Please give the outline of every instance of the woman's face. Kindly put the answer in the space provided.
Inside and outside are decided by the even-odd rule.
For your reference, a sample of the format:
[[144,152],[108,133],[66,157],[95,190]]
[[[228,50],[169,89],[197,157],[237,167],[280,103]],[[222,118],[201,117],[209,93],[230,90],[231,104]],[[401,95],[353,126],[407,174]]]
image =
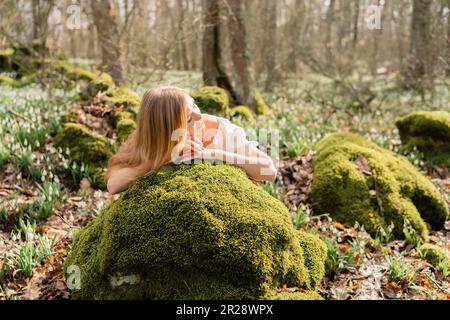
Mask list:
[[205,126],[201,112],[198,106],[191,100],[189,104],[188,105],[188,115],[187,119],[188,123],[188,130],[191,135],[196,135],[201,134]]

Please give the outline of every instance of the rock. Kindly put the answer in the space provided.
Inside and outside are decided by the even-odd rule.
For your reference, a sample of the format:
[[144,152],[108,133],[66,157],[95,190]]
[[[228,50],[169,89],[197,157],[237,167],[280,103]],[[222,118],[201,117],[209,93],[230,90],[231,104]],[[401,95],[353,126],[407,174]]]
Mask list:
[[15,51],[13,48],[7,48],[5,49],[0,49],[0,71],[4,71],[8,72],[11,71],[12,67],[11,58],[13,55]]
[[69,149],[71,159],[81,164],[83,162],[92,165],[102,165],[106,163],[109,158],[113,155],[113,147],[110,142],[106,138],[91,131],[86,127],[84,125],[72,123],[66,123],[58,133],[55,139],[55,146],[60,147],[64,150]]
[[112,90],[108,91],[106,96],[104,100],[118,107],[125,107],[129,111],[136,113],[134,109],[140,105],[140,97],[133,91],[129,89],[122,87],[117,87]]
[[270,114],[270,110],[268,106],[262,96],[259,90],[255,89],[255,96],[256,106],[255,111],[257,115],[265,115]]
[[450,112],[440,111],[434,111],[432,112],[414,112],[398,119],[396,123],[403,144],[402,149],[407,152],[411,151],[415,148],[424,153],[425,157],[430,164],[435,165],[443,165],[450,168]]
[[229,111],[230,103],[230,97],[228,92],[224,89],[219,87],[213,86],[206,86],[191,94],[199,108],[203,112],[216,114],[227,115]]
[[254,117],[253,114],[252,110],[246,106],[237,106],[230,109],[230,116],[231,118],[236,117],[241,117],[245,119],[246,120],[250,120]]
[[337,133],[327,136],[315,145],[316,153],[314,160],[314,178],[312,183],[311,196],[315,212],[330,213],[333,219],[352,226],[357,222],[364,227],[370,234],[375,235],[383,227],[386,231],[389,224],[394,223],[394,235],[399,238],[404,238],[403,230],[406,218],[414,230],[425,240],[428,238],[428,230],[425,221],[435,228],[442,228],[449,215],[449,211],[447,205],[433,184],[425,177],[405,158],[380,147],[362,137],[349,133]]
[[81,124],[71,123],[66,123],[58,133],[55,139],[55,146],[60,147],[64,150],[69,149],[71,160],[76,162],[80,165],[82,163],[86,164],[92,186],[98,188],[103,189],[107,188],[104,179],[107,161],[113,154],[114,148],[108,139],[91,131],[85,126]]
[[448,266],[450,263],[450,255],[448,251],[443,248],[439,247],[439,246],[428,243],[426,243],[420,247],[421,254],[424,260],[426,261],[435,267],[438,267],[440,262],[444,260],[446,260]]
[[121,142],[125,141],[130,134],[135,130],[137,125],[135,121],[131,119],[123,119],[117,122],[117,135],[120,142]]
[[162,171],[149,173],[139,179],[115,201],[103,209],[95,220],[74,235],[72,250],[65,263],[65,269],[72,265],[79,266],[81,273],[81,288],[72,290],[72,298],[81,299],[263,299],[274,293],[277,286],[285,285],[304,289],[302,297],[314,299],[321,298],[313,292],[323,274],[323,267],[326,254],[325,244],[314,235],[300,234],[294,228],[287,209],[283,204],[252,183],[241,169],[228,165],[195,164],[197,165],[165,166]]

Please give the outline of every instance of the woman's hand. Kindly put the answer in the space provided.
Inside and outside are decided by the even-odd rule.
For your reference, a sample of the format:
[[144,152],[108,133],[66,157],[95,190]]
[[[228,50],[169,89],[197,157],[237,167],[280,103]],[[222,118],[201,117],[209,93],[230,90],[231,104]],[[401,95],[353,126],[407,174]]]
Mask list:
[[203,159],[203,152],[205,148],[204,147],[202,141],[198,138],[192,135],[189,135],[181,152],[179,156],[174,162],[177,163],[190,163],[192,159]]

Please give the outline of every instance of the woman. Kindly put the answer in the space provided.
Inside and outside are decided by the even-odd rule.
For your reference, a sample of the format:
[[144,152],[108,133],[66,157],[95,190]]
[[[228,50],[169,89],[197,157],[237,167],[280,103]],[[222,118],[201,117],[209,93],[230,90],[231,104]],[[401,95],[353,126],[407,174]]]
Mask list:
[[152,170],[159,170],[164,164],[175,163],[188,163],[202,161],[223,162],[235,165],[245,170],[251,179],[259,181],[275,181],[277,171],[270,157],[258,149],[255,142],[251,142],[246,139],[244,130],[223,118],[202,114],[186,90],[175,87],[159,87],[147,91],[143,97],[137,119],[137,128],[128,138],[119,149],[117,153],[109,160],[107,176],[107,187],[110,194],[115,194],[124,191],[137,178]]

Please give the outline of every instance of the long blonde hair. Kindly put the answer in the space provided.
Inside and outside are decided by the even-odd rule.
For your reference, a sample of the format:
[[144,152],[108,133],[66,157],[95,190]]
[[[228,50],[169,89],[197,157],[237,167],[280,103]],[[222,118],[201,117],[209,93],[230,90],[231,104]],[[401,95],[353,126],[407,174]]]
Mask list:
[[187,91],[177,87],[166,86],[150,89],[144,94],[137,117],[137,128],[127,139],[121,146],[116,154],[109,159],[106,180],[108,180],[113,169],[129,167],[139,168],[139,174],[143,174],[147,171],[152,170],[156,170],[169,161],[172,152],[179,142],[181,146],[185,137],[181,137],[178,141],[172,141],[172,135],[175,130],[180,129],[187,129],[187,107],[189,95]]

